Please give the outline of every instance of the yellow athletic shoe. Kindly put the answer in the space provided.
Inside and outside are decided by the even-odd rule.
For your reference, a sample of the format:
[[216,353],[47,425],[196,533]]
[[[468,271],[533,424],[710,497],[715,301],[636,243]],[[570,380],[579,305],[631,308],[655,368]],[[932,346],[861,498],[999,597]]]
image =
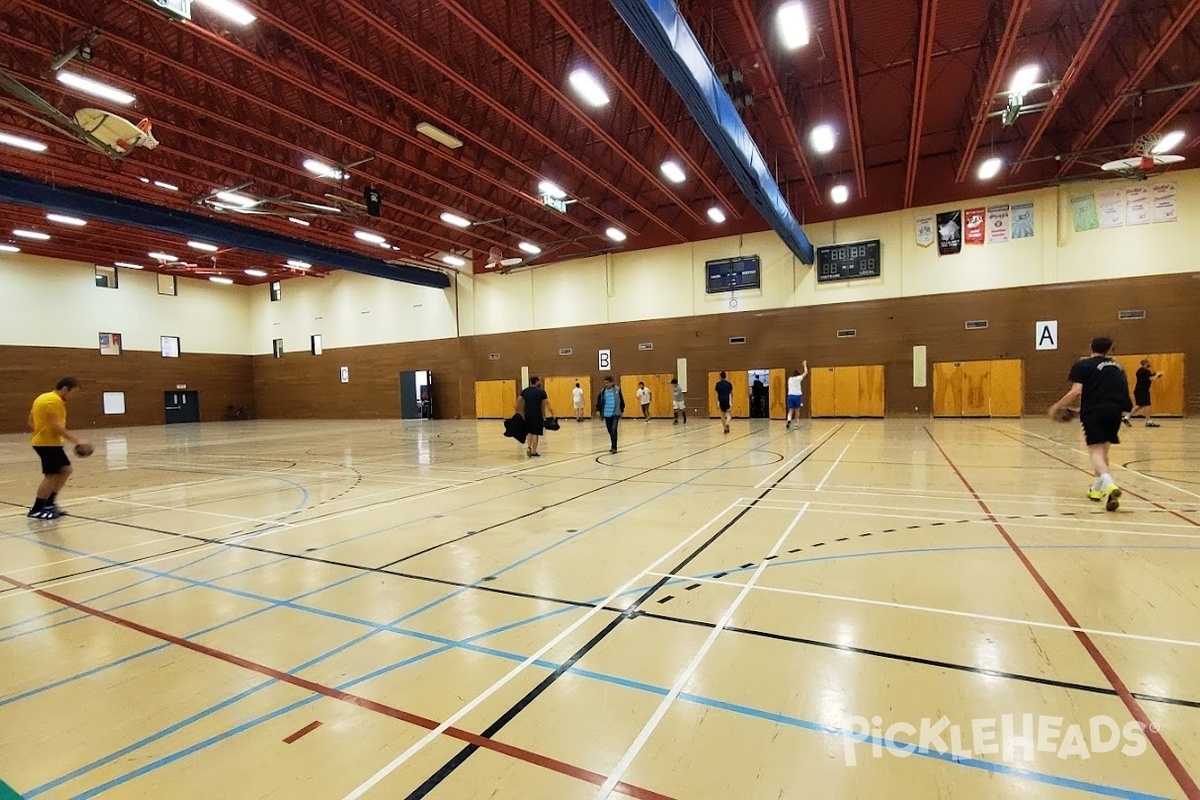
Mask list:
[[1088,494],[1088,499],[1092,501],[1099,501],[1103,499],[1104,495],[1103,491],[1095,489],[1089,489]]
[[1111,484],[1102,492],[1105,502],[1105,510],[1111,512],[1118,510],[1120,504],[1119,500],[1122,495],[1122,491],[1116,484]]

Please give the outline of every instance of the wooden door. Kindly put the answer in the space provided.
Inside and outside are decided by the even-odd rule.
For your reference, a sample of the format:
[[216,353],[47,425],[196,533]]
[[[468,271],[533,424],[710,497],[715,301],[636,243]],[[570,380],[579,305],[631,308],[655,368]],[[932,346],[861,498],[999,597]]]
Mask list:
[[858,415],[864,417],[883,417],[885,413],[884,365],[865,365],[857,367],[858,373]]
[[673,393],[670,382],[674,375],[669,373],[659,373],[655,374],[638,374],[621,376],[620,385],[627,404],[627,416],[641,416],[640,403],[637,398],[638,383],[642,382],[651,393],[650,413],[652,418],[668,418],[673,416],[673,408],[672,401]]
[[770,419],[779,420],[786,420],[787,412],[786,405],[787,383],[787,372],[783,369],[771,369],[769,373],[769,387]]
[[[735,417],[748,418],[750,409],[749,380],[748,371],[727,371],[727,380],[733,385],[733,393],[731,399],[731,415]],[[718,372],[710,372],[708,385],[704,388],[709,398],[709,417],[719,417],[721,413],[717,401],[714,387],[721,379]]]
[[991,361],[969,361],[961,363],[960,369],[962,385],[962,417],[989,417],[991,412],[990,394],[991,376],[990,372],[991,366]]
[[719,372],[708,372],[708,380],[703,390],[708,399],[709,418],[715,418],[720,417],[721,413],[713,387],[721,380]]
[[1152,382],[1151,391],[1151,415],[1182,416],[1185,408],[1184,397],[1185,357],[1184,353],[1117,355],[1113,359],[1121,364],[1126,373],[1132,397],[1136,379],[1136,373],[1142,359],[1149,359],[1153,372],[1163,372],[1163,377]]
[[584,416],[590,416],[595,397],[592,394],[590,376],[584,375],[576,377],[564,377],[560,376],[543,378],[543,386],[547,393],[552,408],[559,417],[566,418],[574,416],[573,391],[577,381],[583,391],[584,411]]
[[859,369],[855,366],[850,367],[837,367],[834,372],[835,392],[834,400],[835,416],[842,417],[856,417],[860,415],[859,389]]
[[1023,361],[1018,359],[992,361],[990,368],[990,417],[1020,417],[1023,413],[1024,384],[1023,377]]
[[514,414],[517,393],[516,380],[475,381],[476,415],[478,419],[506,419]]
[[963,413],[963,389],[961,365],[957,362],[940,362],[934,364],[933,375],[934,383],[933,390],[933,413],[935,417],[960,417]]
[[835,400],[835,367],[819,367],[811,369],[808,401],[812,418],[834,416],[836,407]]

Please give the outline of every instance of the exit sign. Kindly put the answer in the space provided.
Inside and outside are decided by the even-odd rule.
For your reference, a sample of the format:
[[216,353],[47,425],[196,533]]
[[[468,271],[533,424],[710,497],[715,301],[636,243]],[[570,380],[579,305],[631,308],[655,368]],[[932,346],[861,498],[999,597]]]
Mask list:
[[191,20],[191,4],[192,0],[145,0],[148,4],[164,11],[170,16],[176,19],[183,20]]
[[556,198],[547,194],[541,194],[541,202],[547,207],[552,209],[564,215],[567,210],[567,203],[565,199]]

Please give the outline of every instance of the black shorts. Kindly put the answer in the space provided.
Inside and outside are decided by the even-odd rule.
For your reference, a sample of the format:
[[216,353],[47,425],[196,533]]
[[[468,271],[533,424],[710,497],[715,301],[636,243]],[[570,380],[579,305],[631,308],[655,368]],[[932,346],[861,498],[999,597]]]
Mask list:
[[43,475],[58,475],[65,468],[71,465],[63,446],[33,446],[41,460]]
[[730,411],[731,405],[726,403],[721,403],[720,400],[718,404],[721,412],[726,412]]
[[537,418],[530,418],[526,419],[526,424],[527,434],[530,435],[540,436],[544,435],[544,419],[539,417]]
[[1119,432],[1122,422],[1123,412],[1117,409],[1102,408],[1083,413],[1080,417],[1085,436],[1085,440],[1088,445],[1094,445],[1107,443],[1119,444]]
[[1151,395],[1149,391],[1134,393],[1134,399],[1137,406],[1151,406]]

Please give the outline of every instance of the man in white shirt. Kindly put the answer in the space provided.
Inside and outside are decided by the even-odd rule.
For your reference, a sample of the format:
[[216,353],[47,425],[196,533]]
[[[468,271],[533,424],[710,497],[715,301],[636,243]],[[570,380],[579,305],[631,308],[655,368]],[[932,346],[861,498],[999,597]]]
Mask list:
[[792,374],[787,381],[787,421],[786,428],[790,430],[794,418],[798,428],[800,420],[800,410],[803,406],[803,379],[809,374],[806,359],[803,363],[803,373],[794,370]]
[[643,416],[646,423],[650,422],[650,414],[651,392],[645,385],[643,381],[638,383],[637,397],[642,409]]
[[584,394],[580,384],[576,381],[572,394],[572,402],[577,422],[582,422],[584,413]]

